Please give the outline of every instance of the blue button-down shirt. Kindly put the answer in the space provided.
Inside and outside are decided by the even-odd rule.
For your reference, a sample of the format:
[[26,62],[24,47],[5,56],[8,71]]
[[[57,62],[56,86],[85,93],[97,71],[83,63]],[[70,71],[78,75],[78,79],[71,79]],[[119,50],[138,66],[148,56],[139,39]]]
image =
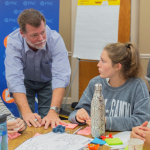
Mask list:
[[26,79],[39,82],[43,82],[52,81],[52,89],[58,88],[61,87],[65,87],[69,85],[71,71],[69,62],[68,57],[68,53],[65,46],[64,42],[61,36],[56,31],[52,30],[47,26],[46,27],[46,31],[47,39],[46,46],[42,49],[41,49],[36,52],[30,49],[26,42],[26,41],[21,35],[19,29],[16,30],[9,35],[9,38],[7,43],[6,54],[5,65],[6,73],[6,77],[7,83],[9,90],[10,93],[14,93],[16,92],[21,93],[25,93],[26,95],[26,90],[24,84],[24,79]]

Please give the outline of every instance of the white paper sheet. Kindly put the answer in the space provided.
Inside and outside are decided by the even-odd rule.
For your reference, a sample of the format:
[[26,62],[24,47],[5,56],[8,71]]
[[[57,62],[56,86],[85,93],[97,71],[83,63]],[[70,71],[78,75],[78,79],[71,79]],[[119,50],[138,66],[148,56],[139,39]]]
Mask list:
[[110,43],[114,43],[118,41],[118,26],[119,14],[119,10],[120,6],[118,5],[83,5],[79,5],[77,9],[76,27],[75,32],[74,52],[73,57],[84,59],[98,60],[100,59],[100,55],[105,45]]
[[[113,135],[113,138],[119,137],[118,138],[124,143],[121,145],[109,146],[112,147],[112,149],[121,149],[125,148],[128,144],[128,140],[130,139],[130,135],[131,131],[123,131],[125,132],[121,132],[115,135]],[[107,145],[108,147],[108,144],[104,144]]]
[[92,141],[93,139],[85,137],[80,135],[76,135],[64,133],[57,133],[49,132],[51,133],[44,134],[34,137],[30,139],[29,139],[23,143],[17,148],[14,150],[78,150]]

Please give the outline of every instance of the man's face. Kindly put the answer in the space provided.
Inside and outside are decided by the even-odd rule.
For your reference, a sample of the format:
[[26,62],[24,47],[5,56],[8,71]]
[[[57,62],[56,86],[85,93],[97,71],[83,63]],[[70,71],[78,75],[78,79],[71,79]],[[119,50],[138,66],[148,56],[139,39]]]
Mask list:
[[20,31],[21,34],[25,39],[28,45],[31,49],[36,50],[44,48],[46,43],[46,32],[45,25],[42,19],[41,24],[38,28],[36,28],[28,24],[26,24],[26,33],[22,33],[24,32]]

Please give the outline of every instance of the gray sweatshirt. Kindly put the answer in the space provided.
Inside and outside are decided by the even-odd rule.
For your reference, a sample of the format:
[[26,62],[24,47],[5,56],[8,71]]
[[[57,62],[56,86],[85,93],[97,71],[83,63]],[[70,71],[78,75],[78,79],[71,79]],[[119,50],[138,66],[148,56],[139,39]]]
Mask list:
[[144,81],[140,78],[129,78],[124,84],[119,87],[111,87],[106,80],[106,79],[102,78],[99,76],[97,76],[90,81],[88,86],[85,90],[77,106],[76,106],[74,111],[70,114],[69,118],[69,122],[81,124],[80,123],[76,121],[76,117],[77,110],[83,108],[88,112],[88,113],[90,117],[91,102],[94,92],[94,86],[97,82],[102,84],[102,93],[105,100],[105,115],[107,120],[106,125],[106,130],[113,131],[128,131],[132,130],[133,127],[141,125],[143,122],[148,121],[150,120],[150,102],[149,93],[146,85]]

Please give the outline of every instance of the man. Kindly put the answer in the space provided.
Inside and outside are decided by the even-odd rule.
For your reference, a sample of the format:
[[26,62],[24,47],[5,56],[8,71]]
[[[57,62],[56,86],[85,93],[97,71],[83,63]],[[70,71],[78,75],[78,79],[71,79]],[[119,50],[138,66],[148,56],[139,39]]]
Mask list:
[[[9,91],[13,96],[20,112],[23,118],[28,126],[40,127],[41,125],[45,125],[46,130],[51,123],[52,128],[56,125],[64,123],[60,120],[58,115],[62,101],[65,91],[65,87],[68,86],[70,79],[70,72],[71,74],[70,66],[68,58],[68,53],[62,38],[56,31],[50,29],[46,24],[45,18],[39,11],[32,9],[26,9],[19,15],[18,19],[18,23],[20,28],[11,33],[7,43],[5,64],[6,72],[6,78]],[[38,114],[34,112],[35,96],[37,92],[38,100]]]

